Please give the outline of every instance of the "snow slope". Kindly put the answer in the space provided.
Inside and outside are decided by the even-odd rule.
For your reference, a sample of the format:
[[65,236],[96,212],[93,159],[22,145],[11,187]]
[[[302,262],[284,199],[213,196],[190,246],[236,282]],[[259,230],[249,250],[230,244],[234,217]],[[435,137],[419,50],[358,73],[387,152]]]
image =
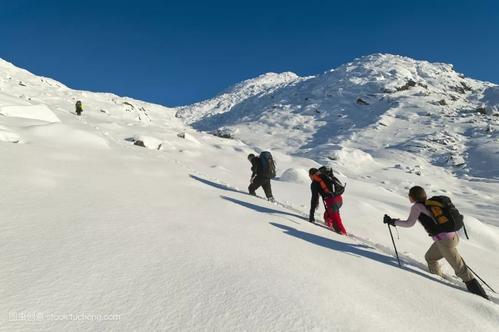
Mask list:
[[[266,84],[272,88],[252,94],[246,93],[241,99],[238,93],[223,94],[211,100],[177,109],[177,115],[195,128],[211,132],[220,129],[258,149],[267,149],[310,158],[322,163],[340,164],[346,168],[345,173],[347,177],[370,176],[364,180],[388,190],[397,190],[404,196],[407,184],[400,187],[388,180],[392,169],[412,174],[432,173],[436,165],[444,183],[459,182],[458,188],[453,193],[459,201],[483,205],[477,216],[482,220],[497,226],[499,191],[499,112],[498,85],[470,79],[454,71],[451,65],[418,61],[405,57],[383,54],[375,54],[357,59],[338,68],[316,76],[295,79],[282,85],[272,85],[272,79]],[[266,76],[262,75],[253,81],[260,83]],[[243,85],[251,87],[252,80],[246,80]],[[416,176],[412,181],[423,182]],[[438,182],[432,179],[426,183]],[[491,194],[482,195],[484,191]]]
[[[277,205],[245,194],[250,169],[245,156],[254,149],[239,140],[224,139],[190,129],[175,117],[175,110],[109,94],[75,91],[49,79],[39,78],[2,61],[0,65],[0,105],[11,107],[35,105],[51,110],[61,123],[50,122],[26,113],[21,117],[0,115],[0,134],[7,131],[20,139],[0,141],[0,303],[0,329],[7,331],[49,330],[54,331],[83,330],[115,331],[189,330],[384,331],[388,329],[410,331],[496,331],[499,321],[499,298],[493,295],[491,303],[464,291],[460,281],[434,278],[425,271],[423,254],[431,242],[420,227],[399,230],[398,248],[405,268],[397,268],[387,230],[381,222],[382,215],[405,216],[409,207],[403,188],[415,183],[430,184],[435,192],[469,190],[469,198],[456,197],[465,215],[471,240],[462,240],[461,250],[468,263],[494,287],[499,285],[498,228],[491,225],[495,207],[489,207],[496,194],[494,183],[463,181],[426,161],[425,157],[407,154],[392,156],[393,148],[378,156],[348,145],[336,151],[338,173],[348,175],[343,214],[350,237],[342,237],[322,227],[307,222],[309,191],[305,170],[317,165],[316,161],[274,149],[280,178],[272,183]],[[82,99],[85,109],[82,118],[72,114],[76,99]],[[397,157],[406,165],[417,163],[423,170],[392,165]],[[472,195],[483,197],[480,202],[471,200]],[[146,148],[133,144],[142,139]],[[381,186],[378,180],[392,185]],[[443,268],[451,276],[450,267]]]
[[435,165],[448,167],[451,171],[476,177],[499,178],[498,136],[499,119],[497,86],[467,78],[453,70],[452,65],[419,61],[404,57],[384,54],[376,54],[357,59],[338,68],[313,77],[300,78],[287,73],[281,74],[294,79],[283,84],[273,84],[275,75],[268,78],[264,75],[244,82],[245,87],[255,83],[264,86],[263,79],[270,88],[245,94],[241,97],[238,91],[221,95],[211,100],[178,109],[177,116],[183,118],[197,129],[213,131],[219,128],[232,129],[236,137],[250,144],[284,151],[321,160],[334,157],[335,151],[347,147],[360,148],[366,152],[375,154],[387,148],[424,155],[426,160]]

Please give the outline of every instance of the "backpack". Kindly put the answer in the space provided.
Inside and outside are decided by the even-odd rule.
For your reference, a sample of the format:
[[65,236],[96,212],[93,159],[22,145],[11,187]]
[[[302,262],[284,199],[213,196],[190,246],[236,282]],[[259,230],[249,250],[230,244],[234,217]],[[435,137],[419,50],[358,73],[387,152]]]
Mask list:
[[425,205],[427,209],[431,214],[433,218],[438,226],[439,230],[446,232],[451,232],[460,230],[464,225],[463,221],[463,217],[458,210],[451,201],[449,197],[445,196],[435,196],[425,201]]
[[340,180],[335,176],[334,177],[333,171],[331,167],[323,166],[322,166],[318,169],[322,176],[324,177],[320,177],[322,178],[326,181],[331,190],[332,193],[336,196],[342,195],[344,193],[346,185],[342,184]]
[[260,175],[266,178],[271,179],[276,177],[276,170],[275,163],[272,156],[270,152],[266,151],[262,151],[259,156],[260,168],[259,176]]

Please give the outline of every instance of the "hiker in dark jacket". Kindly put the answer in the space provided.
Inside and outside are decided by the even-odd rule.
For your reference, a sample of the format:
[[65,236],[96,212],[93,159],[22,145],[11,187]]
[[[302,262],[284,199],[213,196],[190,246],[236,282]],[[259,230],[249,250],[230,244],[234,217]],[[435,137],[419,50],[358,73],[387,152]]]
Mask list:
[[248,190],[250,195],[256,196],[256,190],[261,186],[263,189],[268,200],[273,201],[274,199],[272,194],[271,183],[271,179],[266,177],[262,173],[260,159],[259,157],[252,154],[248,154],[248,159],[252,165],[251,168],[252,173]]
[[309,218],[309,222],[315,222],[314,214],[319,205],[319,194],[324,201],[326,209],[324,215],[324,219],[328,227],[333,229],[336,232],[343,235],[348,235],[342,221],[339,210],[343,202],[341,195],[334,195],[334,190],[330,187],[334,184],[329,183],[327,178],[321,174],[319,170],[315,168],[311,168],[309,171],[309,175],[312,182],[311,185],[311,192],[312,192],[310,213]]
[[394,226],[407,227],[412,227],[419,219],[419,221],[434,241],[426,253],[425,258],[430,272],[437,275],[442,276],[441,268],[438,261],[444,257],[454,270],[456,275],[461,278],[470,292],[488,299],[488,297],[482,287],[474,277],[472,273],[466,265],[457,248],[459,241],[459,237],[457,231],[450,231],[441,224],[437,223],[430,211],[426,208],[427,197],[426,193],[422,187],[418,186],[414,186],[409,191],[409,201],[413,203],[409,216],[407,220],[394,219],[385,214],[384,223]]
[[75,105],[75,111],[78,116],[80,116],[83,111],[82,101],[78,100]]

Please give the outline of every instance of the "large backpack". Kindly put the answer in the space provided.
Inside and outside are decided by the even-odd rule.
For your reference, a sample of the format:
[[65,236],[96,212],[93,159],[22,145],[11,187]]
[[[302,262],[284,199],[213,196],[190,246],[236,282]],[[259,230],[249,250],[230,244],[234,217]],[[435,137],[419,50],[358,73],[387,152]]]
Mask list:
[[439,230],[443,232],[451,232],[460,230],[464,225],[463,221],[463,217],[458,210],[451,201],[449,197],[445,196],[435,196],[425,201],[425,205],[428,210],[431,214],[436,223]]
[[270,152],[266,151],[262,151],[259,156],[260,166],[260,175],[266,178],[271,179],[276,177],[276,169],[274,160]]
[[344,193],[346,185],[342,184],[340,180],[335,176],[331,167],[323,166],[318,169],[321,174],[323,179],[328,183],[328,187],[330,187],[331,192],[336,196],[342,195]]

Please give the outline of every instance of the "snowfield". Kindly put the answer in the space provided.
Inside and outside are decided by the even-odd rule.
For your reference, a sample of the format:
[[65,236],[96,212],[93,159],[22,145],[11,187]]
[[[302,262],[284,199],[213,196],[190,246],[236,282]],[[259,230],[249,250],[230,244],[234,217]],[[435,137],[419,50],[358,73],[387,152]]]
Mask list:
[[[397,265],[387,227],[382,222],[382,216],[406,217],[410,208],[406,190],[416,183],[424,186],[433,194],[448,194],[464,214],[470,240],[461,239],[460,250],[467,263],[497,291],[499,287],[499,249],[497,143],[497,119],[491,84],[460,77],[449,65],[428,63],[395,56],[373,55],[316,77],[301,78],[291,73],[262,75],[254,81],[246,81],[209,101],[174,109],[109,94],[72,90],[51,79],[39,77],[0,60],[0,330],[11,331],[62,331],[85,330],[108,331],[303,331],[497,331],[499,324],[499,297],[487,289],[491,302],[469,293],[445,262],[446,279],[428,274],[423,256],[431,242],[420,225],[394,232],[403,267]],[[340,236],[324,227],[307,222],[310,197],[307,169],[327,160],[347,184],[342,215],[349,237]],[[278,177],[272,184],[276,203],[246,195],[250,172],[246,154],[270,148],[278,164]],[[235,139],[220,138],[209,133],[223,127],[233,130]],[[448,91],[457,79],[467,85],[464,93]],[[84,111],[80,118],[73,113],[76,100],[83,101]],[[409,78],[422,85],[398,91]],[[434,105],[428,102],[446,95],[449,105]]]

